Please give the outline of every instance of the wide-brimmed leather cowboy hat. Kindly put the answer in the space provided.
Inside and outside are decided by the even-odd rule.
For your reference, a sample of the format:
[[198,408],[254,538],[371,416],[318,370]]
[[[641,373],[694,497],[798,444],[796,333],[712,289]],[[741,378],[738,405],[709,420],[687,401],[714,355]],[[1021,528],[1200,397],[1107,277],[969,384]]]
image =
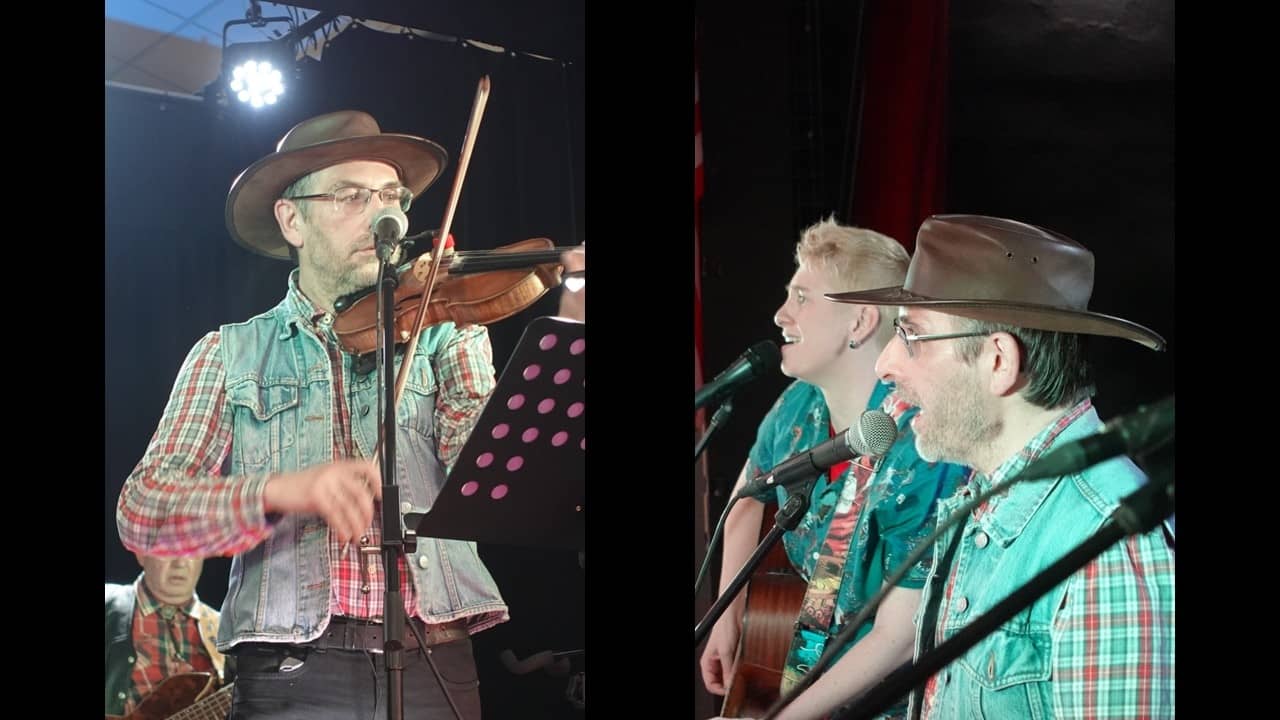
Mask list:
[[1064,235],[1029,224],[1001,218],[975,215],[935,215],[924,221],[917,235],[916,245],[903,286],[862,291],[825,294],[832,301],[858,304],[916,306],[973,319],[1049,331],[1118,337],[1133,341],[1161,351],[1167,343],[1158,333],[1131,321],[1087,310],[1093,286],[1095,261],[1091,251]]
[[436,143],[420,137],[382,132],[372,115],[359,111],[338,111],[306,120],[292,127],[279,142],[276,151],[245,169],[232,183],[225,206],[226,223],[233,239],[239,244],[255,252],[278,259],[289,260],[288,246],[274,216],[274,204],[288,186],[303,176],[336,164],[360,160],[380,161],[395,167],[403,184],[417,197],[438,178],[447,163],[447,152]]

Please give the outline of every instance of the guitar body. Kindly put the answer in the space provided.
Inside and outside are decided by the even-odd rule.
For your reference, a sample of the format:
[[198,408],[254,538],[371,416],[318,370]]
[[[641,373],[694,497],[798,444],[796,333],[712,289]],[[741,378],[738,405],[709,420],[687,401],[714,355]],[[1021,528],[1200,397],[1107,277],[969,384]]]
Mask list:
[[141,701],[132,712],[124,716],[106,715],[106,720],[225,720],[230,711],[232,684],[219,689],[219,682],[216,675],[206,672],[192,672],[175,675],[166,679]]
[[[733,676],[727,686],[721,714],[725,718],[762,717],[779,696],[783,669],[807,584],[791,566],[780,539],[755,570],[748,585],[742,632]],[[772,529],[777,508],[776,503],[766,504],[761,532],[761,539]]]

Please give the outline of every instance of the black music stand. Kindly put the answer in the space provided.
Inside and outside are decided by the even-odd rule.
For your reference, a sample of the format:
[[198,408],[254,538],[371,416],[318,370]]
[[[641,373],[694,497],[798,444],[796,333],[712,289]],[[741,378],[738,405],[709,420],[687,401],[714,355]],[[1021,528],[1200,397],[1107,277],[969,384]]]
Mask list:
[[585,323],[557,317],[540,317],[530,322],[499,379],[498,384],[455,463],[441,491],[427,514],[406,514],[406,527],[415,528],[418,536],[523,546],[583,549],[585,536]]

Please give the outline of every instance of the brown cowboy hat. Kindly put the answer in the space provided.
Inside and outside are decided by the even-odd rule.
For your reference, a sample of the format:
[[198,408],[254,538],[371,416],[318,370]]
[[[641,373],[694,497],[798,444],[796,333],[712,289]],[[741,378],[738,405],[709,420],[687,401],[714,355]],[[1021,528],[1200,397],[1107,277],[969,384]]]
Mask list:
[[1093,288],[1094,256],[1086,247],[1058,233],[1014,220],[974,215],[936,215],[926,219],[918,232],[916,246],[903,286],[824,295],[835,302],[878,305],[920,306],[940,312],[979,320],[1058,332],[1111,336],[1127,339],[1157,350],[1164,350],[1165,340],[1154,331],[1124,319],[1089,311],[1087,305]]
[[288,186],[303,176],[336,164],[358,160],[371,160],[384,162],[396,168],[401,180],[417,197],[437,179],[447,163],[447,151],[432,141],[409,135],[382,133],[375,119],[367,113],[356,111],[338,111],[306,120],[292,127],[279,142],[276,151],[245,169],[232,183],[225,206],[226,223],[233,239],[242,246],[269,257],[289,260],[288,244],[281,233],[274,215],[274,204]]

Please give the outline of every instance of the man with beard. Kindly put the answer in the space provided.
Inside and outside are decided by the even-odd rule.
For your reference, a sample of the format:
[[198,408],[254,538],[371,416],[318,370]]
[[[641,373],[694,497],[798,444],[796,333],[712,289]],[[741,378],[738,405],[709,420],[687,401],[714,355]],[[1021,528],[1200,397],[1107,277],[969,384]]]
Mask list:
[[[189,351],[153,439],[122,490],[116,519],[125,546],[138,553],[234,555],[217,646],[238,661],[231,718],[354,718],[385,713],[388,700],[383,628],[386,575],[381,558],[381,474],[374,458],[380,415],[378,375],[340,345],[334,327],[336,299],[374,285],[380,268],[372,228],[374,218],[400,214],[440,175],[447,157],[442,147],[424,138],[382,132],[373,116],[345,110],[306,120],[288,131],[274,152],[243,171],[229,189],[225,215],[233,240],[254,252],[297,263],[282,302],[259,316],[209,332]],[[479,718],[478,683],[470,636],[507,620],[509,611],[473,542],[419,537],[414,551],[397,560],[405,622],[403,642],[403,718]],[[412,354],[399,348],[397,365],[410,366],[397,414],[396,453],[401,509],[430,507],[496,384],[487,327],[444,322],[425,327]],[[574,258],[574,269],[585,268],[585,253]],[[582,318],[581,298],[570,313]]]
[[[845,226],[827,218],[805,229],[795,247],[795,268],[773,320],[782,334],[781,371],[793,379],[758,426],[756,439],[734,489],[737,494],[750,479],[860,423],[867,411],[882,411],[898,439],[881,457],[862,456],[837,464],[794,492],[808,492],[808,509],[795,528],[782,536],[788,559],[806,585],[793,628],[788,626],[787,650],[781,669],[780,693],[792,694],[827,650],[830,639],[850,631],[849,642],[836,649],[830,667],[777,715],[782,720],[804,720],[824,717],[845,699],[865,691],[911,657],[914,632],[911,622],[932,556],[925,553],[893,585],[888,584],[922,540],[931,533],[938,500],[950,496],[969,471],[965,467],[922,460],[915,450],[908,423],[914,411],[874,371],[875,359],[894,336],[891,314],[878,307],[835,304],[822,299],[822,294],[842,289],[869,289],[902,282],[909,264],[908,254],[898,241],[865,228]],[[726,518],[720,588],[726,588],[756,548],[768,501],[785,504],[790,491],[778,487],[736,502]],[[743,590],[715,624],[699,662],[704,684],[710,692],[724,696],[734,678],[748,599]],[[846,628],[872,598],[888,586],[882,605],[851,631]],[[907,710],[903,702],[881,716],[900,719]]]
[[[826,295],[837,302],[897,306],[896,340],[885,347],[875,366],[880,379],[895,383],[901,395],[920,409],[912,423],[920,456],[970,465],[975,471],[964,490],[938,506],[940,522],[981,493],[1010,478],[1050,451],[1101,431],[1082,347],[1085,336],[1111,336],[1161,350],[1165,341],[1153,331],[1129,321],[1087,310],[1095,269],[1092,253],[1071,239],[1039,227],[1000,218],[956,215],[931,217],[922,225],[906,280],[901,286]],[[1168,524],[1142,534],[1125,537],[983,639],[932,678],[911,700],[911,715],[927,718],[1160,718],[1174,715],[1174,556]],[[1018,482],[979,505],[958,528],[942,534],[933,549],[939,561],[927,582],[917,618],[916,657],[951,637],[1097,531],[1125,497],[1147,481],[1145,473],[1127,457],[1118,457],[1057,477]]]

